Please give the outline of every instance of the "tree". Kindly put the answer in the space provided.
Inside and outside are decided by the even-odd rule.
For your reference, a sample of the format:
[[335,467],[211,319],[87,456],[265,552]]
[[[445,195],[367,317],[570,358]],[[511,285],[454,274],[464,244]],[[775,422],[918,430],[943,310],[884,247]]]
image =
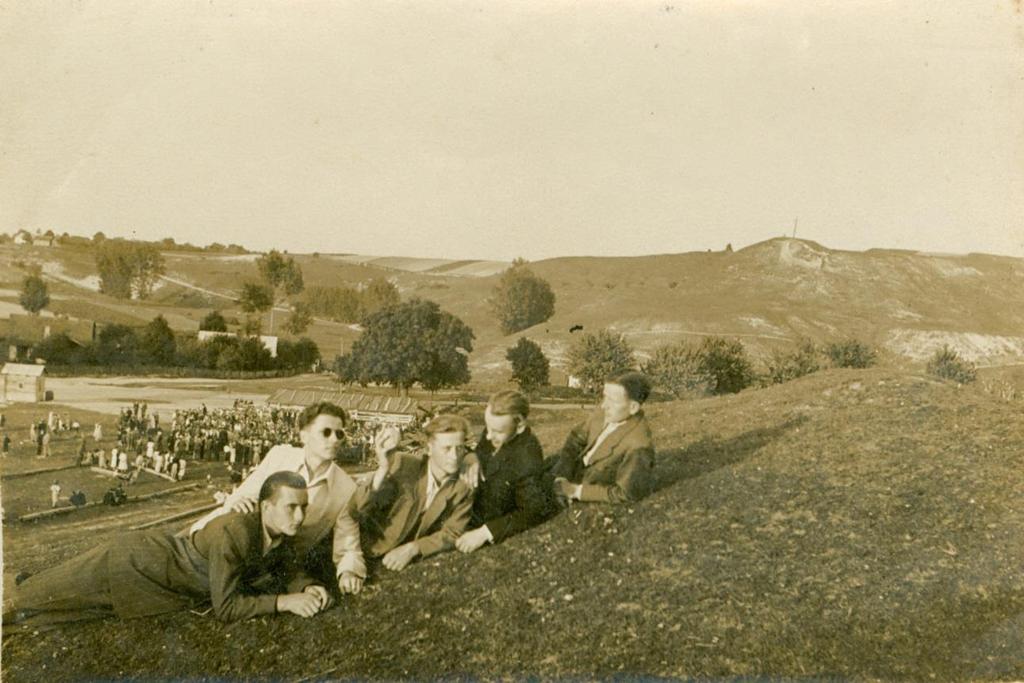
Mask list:
[[493,312],[497,316],[502,332],[507,335],[548,320],[554,313],[555,296],[548,282],[537,276],[526,266],[526,260],[516,259],[510,268],[505,271],[493,291],[490,301]]
[[586,334],[569,350],[569,372],[578,378],[588,391],[597,391],[607,378],[619,372],[631,369],[635,366],[633,350],[622,335],[612,333],[606,329],[593,334]]
[[643,365],[643,370],[651,379],[654,385],[678,398],[701,391],[705,382],[700,370],[700,355],[697,349],[690,344],[681,341],[674,344],[668,344],[658,347],[649,361]]
[[459,319],[443,310],[434,302],[417,299],[385,308],[367,317],[364,323],[365,331],[338,364],[340,380],[350,382],[387,384],[397,388],[405,395],[410,387],[418,382],[430,390],[462,384],[470,380],[467,355],[472,351],[473,331]]
[[95,346],[95,356],[98,364],[104,365],[135,364],[138,354],[138,339],[134,330],[126,325],[112,324],[106,326],[99,332]]
[[176,343],[175,336],[168,323],[162,315],[157,315],[143,330],[139,346],[141,354],[141,359],[144,363],[163,366],[173,365],[176,354]]
[[267,286],[252,282],[243,283],[242,292],[239,299],[239,303],[243,311],[250,313],[260,314],[273,307],[273,291]]
[[388,306],[397,305],[400,301],[400,296],[397,287],[385,278],[381,277],[372,279],[368,284],[365,289],[360,292],[360,309],[359,318],[370,315]]
[[280,367],[293,368],[300,368],[306,371],[311,370],[313,365],[320,357],[320,352],[317,344],[306,336],[294,342],[283,339],[279,341],[277,352],[277,360]]
[[199,325],[200,330],[223,332],[227,332],[228,330],[226,321],[222,314],[217,310],[213,310],[203,318]]
[[131,299],[133,292],[142,300],[150,295],[156,282],[165,271],[163,256],[155,245],[131,242],[120,240],[101,240],[97,242],[95,261],[100,280],[100,291],[116,298]]
[[276,250],[271,250],[270,252],[258,258],[256,264],[261,278],[271,293],[271,307],[270,333],[273,334],[274,322],[274,304],[299,293],[304,289],[304,283],[301,269],[291,256],[286,257]]
[[707,337],[698,349],[699,357],[698,369],[712,394],[736,393],[750,385],[754,380],[754,371],[742,344],[737,340],[729,340],[719,337]]
[[298,336],[307,330],[313,321],[313,317],[309,310],[309,307],[304,302],[299,302],[294,305],[291,315],[285,326],[286,331],[293,335]]
[[93,235],[92,239],[93,243],[98,244],[106,240],[106,236],[102,231],[98,231]]
[[539,387],[548,385],[550,364],[547,358],[538,344],[522,336],[516,345],[507,349],[506,358],[512,364],[512,378],[524,392],[530,392]]
[[844,340],[827,344],[824,352],[829,358],[834,367],[845,368],[857,368],[862,369],[874,365],[877,359],[877,354],[873,348],[855,338],[849,338]]
[[19,301],[22,308],[31,314],[36,315],[50,303],[47,284],[39,274],[30,274],[23,279]]

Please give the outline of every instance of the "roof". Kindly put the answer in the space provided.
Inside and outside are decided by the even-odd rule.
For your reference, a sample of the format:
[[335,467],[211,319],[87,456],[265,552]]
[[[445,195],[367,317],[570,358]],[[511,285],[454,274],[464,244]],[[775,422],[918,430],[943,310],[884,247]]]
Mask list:
[[268,403],[293,406],[307,406],[317,402],[324,401],[333,403],[348,411],[410,415],[415,415],[423,410],[415,399],[391,396],[370,395],[332,390],[288,389],[279,389],[267,399]]
[[9,362],[4,364],[0,374],[5,375],[20,375],[41,376],[45,371],[45,366],[32,364],[12,363]]

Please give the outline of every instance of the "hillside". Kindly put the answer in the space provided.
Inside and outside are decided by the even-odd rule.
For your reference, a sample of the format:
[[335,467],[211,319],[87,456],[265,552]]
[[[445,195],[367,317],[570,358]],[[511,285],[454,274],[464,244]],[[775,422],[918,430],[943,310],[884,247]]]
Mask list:
[[[895,360],[920,362],[945,342],[955,346],[967,357],[985,364],[1003,364],[1024,358],[1024,259],[976,254],[959,256],[888,250],[846,253],[804,240],[777,238],[733,252],[712,252],[612,258],[558,258],[535,262],[530,268],[550,282],[557,296],[555,317],[521,333],[539,342],[559,367],[574,339],[568,329],[581,324],[586,332],[606,327],[623,333],[642,354],[665,342],[717,334],[740,337],[756,357],[804,336],[820,341],[855,335],[880,347]],[[241,317],[231,300],[244,280],[256,278],[255,255],[213,255],[194,252],[166,252],[167,277],[148,302],[119,302],[97,294],[89,250],[64,247],[43,248],[6,245],[0,248],[0,281],[7,283],[8,293],[0,299],[6,307],[16,306],[16,285],[22,272],[12,265],[18,260],[42,261],[55,286],[54,312],[92,319],[134,319],[143,322],[162,312],[177,329],[194,329],[210,307],[224,308],[227,315]],[[487,296],[497,280],[501,265],[495,262],[297,254],[307,286],[358,285],[378,276],[392,279],[404,297],[431,298],[467,322],[478,336],[470,361],[476,379],[486,382],[508,376],[504,352],[520,335],[502,336],[487,304]],[[309,331],[328,359],[348,348],[360,332],[351,326],[321,320]]]
[[[129,629],[96,624],[4,639],[5,680],[93,678],[108,679],[129,671],[141,678],[376,678],[613,676],[624,672],[649,676],[711,678],[762,676],[902,680],[1014,679],[1024,676],[1024,462],[1024,434],[1018,401],[998,400],[977,387],[962,388],[895,371],[829,371],[776,387],[727,397],[655,405],[649,412],[657,436],[660,491],[628,508],[578,508],[502,544],[468,556],[452,553],[376,579],[363,594],[308,622],[289,617],[263,618],[222,628],[208,617],[182,614],[140,622]],[[547,452],[553,452],[577,414],[541,415],[539,432]],[[21,568],[35,569],[54,559],[26,551],[10,539],[11,555]]]

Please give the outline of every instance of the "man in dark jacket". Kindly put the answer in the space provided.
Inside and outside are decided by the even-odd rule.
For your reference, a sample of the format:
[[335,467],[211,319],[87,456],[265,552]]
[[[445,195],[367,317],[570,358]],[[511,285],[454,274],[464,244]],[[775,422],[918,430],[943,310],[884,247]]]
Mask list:
[[330,606],[329,593],[299,570],[289,539],[297,532],[304,516],[307,498],[305,479],[293,472],[279,472],[268,477],[259,494],[259,510],[247,514],[233,513],[220,517],[189,538],[162,532],[133,533],[88,551],[64,563],[28,577],[15,588],[13,598],[4,602],[3,626],[24,623],[27,627],[113,616],[124,618],[154,615],[190,608],[209,600],[218,619],[228,622],[263,614],[287,611],[307,618]]
[[485,431],[481,434],[476,450],[481,472],[481,481],[478,487],[470,524],[472,530],[465,533],[456,541],[456,548],[465,553],[473,552],[486,543],[497,543],[542,521],[549,507],[549,498],[542,482],[543,456],[541,445],[526,423],[530,405],[524,395],[514,391],[504,391],[491,396],[485,411]]
[[650,493],[654,484],[654,447],[651,431],[641,408],[652,390],[649,380],[640,372],[626,372],[610,378],[604,385],[602,407],[589,419],[572,430],[551,470],[553,493],[562,504],[572,501],[622,503],[636,501]]

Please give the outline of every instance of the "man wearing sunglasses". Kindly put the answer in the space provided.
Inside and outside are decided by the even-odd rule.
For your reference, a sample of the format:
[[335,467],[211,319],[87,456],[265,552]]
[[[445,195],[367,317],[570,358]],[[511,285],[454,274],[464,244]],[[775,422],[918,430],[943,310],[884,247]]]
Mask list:
[[347,417],[343,409],[329,402],[320,402],[307,407],[299,416],[301,448],[288,445],[277,445],[271,449],[257,467],[226,500],[223,506],[196,522],[189,531],[194,534],[211,520],[230,511],[249,512],[255,509],[258,493],[264,481],[274,472],[289,471],[302,475],[308,482],[308,505],[305,518],[295,538],[296,551],[304,561],[306,571],[325,582],[332,570],[341,593],[359,593],[367,573],[360,546],[359,527],[349,514],[348,503],[356,489],[356,483],[334,461],[339,446],[344,442]]

